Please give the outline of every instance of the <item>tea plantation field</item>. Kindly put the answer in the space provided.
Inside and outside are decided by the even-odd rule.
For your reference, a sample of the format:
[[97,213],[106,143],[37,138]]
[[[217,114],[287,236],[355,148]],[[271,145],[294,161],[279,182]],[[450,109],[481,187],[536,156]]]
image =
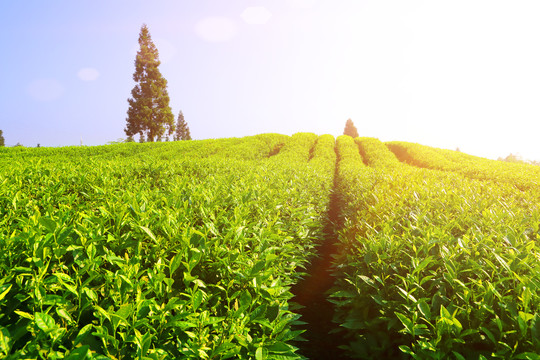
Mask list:
[[[299,133],[292,136],[267,134],[241,138],[63,148],[0,148],[0,359],[304,359],[302,347],[311,346],[301,335],[311,327],[301,319],[291,288],[311,275],[306,272],[325,240],[336,244],[330,271],[334,280],[324,311],[333,311],[334,330],[344,341],[337,345],[352,359],[540,359],[540,167],[493,161],[451,151],[402,142],[383,143],[376,139]],[[337,235],[330,241],[324,229],[330,224]],[[331,214],[330,200],[337,202],[337,214]]]

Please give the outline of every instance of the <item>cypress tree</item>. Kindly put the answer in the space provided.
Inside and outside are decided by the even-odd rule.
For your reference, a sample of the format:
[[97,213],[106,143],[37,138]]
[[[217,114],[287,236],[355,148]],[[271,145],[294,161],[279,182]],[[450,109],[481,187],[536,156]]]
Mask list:
[[131,92],[132,97],[128,99],[129,105],[127,121],[127,125],[124,131],[129,138],[139,133],[142,141],[146,135],[146,140],[150,142],[160,138],[167,132],[167,136],[174,132],[174,118],[169,103],[169,97],[167,89],[167,82],[158,69],[160,63],[158,51],[152,40],[147,26],[143,23],[138,40],[140,47],[135,60],[135,71],[133,75],[133,80],[137,83]]
[[180,111],[178,117],[176,125],[176,132],[174,138],[175,141],[182,140],[191,140],[191,137],[189,128],[186,121],[185,122],[184,116],[182,111]]
[[351,119],[349,118],[346,122],[345,128],[343,133],[344,135],[348,135],[354,138],[358,137],[359,135],[357,129]]
[[4,147],[5,145],[5,140],[3,136],[3,132],[4,131],[0,130],[0,147]]

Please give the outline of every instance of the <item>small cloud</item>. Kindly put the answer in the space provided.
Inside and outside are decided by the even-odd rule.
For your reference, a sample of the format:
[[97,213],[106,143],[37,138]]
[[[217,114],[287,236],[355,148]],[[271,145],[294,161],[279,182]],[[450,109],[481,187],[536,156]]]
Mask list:
[[80,70],[79,70],[77,74],[77,75],[81,80],[86,81],[95,81],[100,75],[99,71],[93,68],[84,68]]
[[269,10],[262,6],[257,6],[255,7],[248,7],[242,12],[241,16],[244,21],[249,24],[266,24],[269,20],[273,14]]
[[230,40],[236,35],[237,31],[236,24],[230,18],[214,16],[205,18],[198,22],[195,27],[196,33],[204,40],[211,42],[222,42]]
[[64,87],[60,83],[60,82],[53,78],[41,78],[33,81],[28,85],[27,90],[28,94],[34,99],[39,101],[46,102],[55,100],[59,98],[63,95],[64,91]]

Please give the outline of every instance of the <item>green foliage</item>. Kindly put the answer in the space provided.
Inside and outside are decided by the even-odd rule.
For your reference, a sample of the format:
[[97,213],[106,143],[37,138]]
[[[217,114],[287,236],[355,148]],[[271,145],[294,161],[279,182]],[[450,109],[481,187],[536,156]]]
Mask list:
[[131,92],[131,98],[128,99],[129,107],[126,127],[124,131],[129,138],[139,133],[142,142],[145,135],[148,142],[158,141],[165,135],[172,135],[175,129],[174,118],[169,103],[169,97],[167,89],[167,81],[162,75],[158,68],[160,64],[158,51],[152,40],[147,26],[144,24],[141,28],[139,39],[139,44],[140,48],[136,55],[135,68],[133,79],[137,83]]
[[[291,341],[299,339],[298,316],[294,312],[289,289],[299,278],[321,235],[334,168],[332,138],[307,135],[293,136],[267,134],[237,139],[150,143],[125,143],[95,147],[12,149],[0,153],[0,357],[16,358],[121,359],[301,359]],[[288,149],[282,159],[276,148]],[[306,157],[316,142],[312,158]]]
[[[312,148],[310,159],[310,164],[314,166],[321,167],[325,167],[324,173],[333,174],[335,171],[335,166],[337,155],[335,149],[335,138],[331,135],[322,135],[317,139],[315,144]],[[333,181],[328,184],[333,186]]]
[[500,162],[491,170],[487,160],[449,151],[391,143],[386,145],[374,138],[359,138],[301,133],[293,135],[265,134],[251,137],[174,142],[139,143],[131,142],[92,147],[40,148],[0,148],[0,358],[135,359],[302,359],[294,345],[301,337],[300,322],[289,290],[302,276],[322,239],[331,193],[339,202],[338,253],[333,256],[335,285],[329,296],[337,307],[334,319],[352,357],[371,359],[537,359],[540,352],[540,191],[534,185],[534,167]]
[[355,138],[359,136],[357,129],[351,119],[346,120],[346,124],[344,130],[343,135],[347,135],[353,137],[351,138]]
[[[336,285],[330,297],[337,307],[335,318],[348,340],[347,350],[357,358],[470,359],[535,359],[540,351],[539,313],[540,305],[539,226],[540,222],[539,193],[536,187],[522,192],[508,178],[503,182],[473,180],[470,172],[456,173],[421,169],[396,162],[395,157],[376,139],[356,138],[361,153],[369,167],[361,165],[350,146],[342,146],[338,137],[338,193],[341,199],[344,226],[339,233],[340,250],[335,259]],[[439,164],[457,162],[448,153],[424,147],[426,156],[412,160]],[[391,144],[390,148],[403,160],[408,159]],[[495,179],[503,175],[494,170]]]
[[273,159],[273,161],[286,162],[290,164],[297,163],[303,163],[309,161],[311,158],[318,136],[313,133],[295,133],[288,142],[286,142],[282,148],[281,146],[279,152]]
[[357,181],[352,179],[362,175],[366,170],[362,157],[359,152],[358,145],[354,143],[354,139],[347,135],[342,135],[337,137],[336,142],[336,147],[338,159],[339,161],[337,170],[338,178],[337,176],[338,193],[344,194],[348,192],[349,186],[348,181]]
[[211,151],[213,155],[218,153],[222,157],[249,160],[265,159],[276,154],[285,144],[290,142],[291,138],[289,136],[277,134],[265,134],[247,137],[205,141],[207,145],[206,151]]
[[357,144],[358,144],[360,153],[368,166],[375,168],[389,168],[402,166],[397,157],[390,151],[388,149],[379,139],[364,137],[360,138],[359,137],[354,139]]
[[403,142],[390,142],[386,144],[391,151],[402,161],[418,167],[453,172],[460,174],[469,178],[496,182],[510,184],[522,190],[534,189],[540,185],[540,167],[529,164],[520,163],[504,162],[482,158],[451,150],[439,149],[413,143]]
[[191,140],[191,137],[189,128],[186,121],[185,122],[184,116],[182,111],[180,111],[178,117],[176,125],[176,132],[174,136],[174,140],[176,141],[181,140]]

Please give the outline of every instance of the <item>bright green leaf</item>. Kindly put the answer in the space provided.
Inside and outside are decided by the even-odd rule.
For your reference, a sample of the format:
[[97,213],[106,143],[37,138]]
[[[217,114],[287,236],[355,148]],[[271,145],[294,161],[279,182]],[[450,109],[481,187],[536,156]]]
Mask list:
[[0,301],[6,296],[12,287],[12,283],[8,288],[1,293],[0,294]]
[[89,345],[86,345],[79,347],[71,351],[70,351],[69,355],[64,359],[68,360],[80,360],[89,358],[90,354],[90,350]]
[[150,238],[151,239],[155,242],[157,242],[156,238],[152,231],[148,228],[144,226],[140,225],[139,224],[139,228],[143,230]]
[[48,232],[52,233],[56,229],[56,225],[57,226],[55,221],[49,218],[45,217],[40,217],[38,221]]
[[267,357],[267,350],[262,347],[258,347],[255,354],[256,360],[265,360]]
[[430,321],[431,319],[431,311],[430,306],[424,301],[426,300],[420,300],[417,305],[418,309],[419,309],[421,314],[423,315],[426,320]]
[[31,319],[29,320],[34,320],[34,316],[26,312],[21,311],[17,310],[13,311],[20,316],[24,318]]
[[73,319],[69,313],[65,308],[61,308],[57,307],[56,310],[56,312],[58,315],[69,323],[73,323]]
[[57,328],[56,324],[53,318],[49,315],[46,313],[38,312],[36,313],[35,314],[35,322],[39,329],[47,333],[51,332]]
[[197,290],[193,295],[192,299],[192,303],[194,310],[197,310],[198,308],[201,304],[203,300],[203,293],[201,290]]
[[170,275],[171,277],[181,264],[182,262],[183,254],[179,253],[177,253],[170,262],[169,269],[170,271]]

